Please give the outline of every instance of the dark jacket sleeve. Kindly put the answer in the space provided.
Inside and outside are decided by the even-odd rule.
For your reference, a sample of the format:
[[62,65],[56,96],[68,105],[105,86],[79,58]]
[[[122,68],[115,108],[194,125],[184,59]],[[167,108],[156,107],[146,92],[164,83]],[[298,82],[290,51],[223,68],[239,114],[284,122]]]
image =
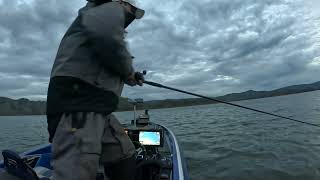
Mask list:
[[124,9],[116,2],[111,2],[113,3],[108,3],[98,6],[92,8],[82,13],[82,24],[88,35],[90,49],[92,49],[96,56],[98,60],[102,61],[102,65],[113,72],[118,74],[125,80],[130,74],[134,72],[132,65],[132,55],[128,52],[125,40],[124,39],[124,19],[125,21],[124,13]]

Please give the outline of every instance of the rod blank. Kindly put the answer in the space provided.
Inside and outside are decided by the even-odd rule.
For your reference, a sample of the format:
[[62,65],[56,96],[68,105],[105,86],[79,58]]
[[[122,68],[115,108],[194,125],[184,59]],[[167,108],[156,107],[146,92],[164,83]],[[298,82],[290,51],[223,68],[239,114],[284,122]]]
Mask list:
[[269,115],[276,117],[277,117],[301,123],[313,126],[320,127],[320,125],[303,121],[280,115],[275,114],[252,108],[228,102],[216,99],[198,94],[189,92],[182,90],[166,86],[165,86],[161,84],[150,81],[144,81],[144,83],[152,86],[162,88],[171,90],[187,94],[199,97],[210,100],[220,103],[226,104],[253,111]]

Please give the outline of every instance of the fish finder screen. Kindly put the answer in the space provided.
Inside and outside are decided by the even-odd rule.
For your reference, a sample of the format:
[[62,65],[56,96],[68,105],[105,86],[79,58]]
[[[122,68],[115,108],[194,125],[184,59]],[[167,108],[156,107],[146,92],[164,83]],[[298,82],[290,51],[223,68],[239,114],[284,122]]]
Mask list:
[[139,142],[143,145],[147,145],[160,146],[160,139],[161,137],[160,132],[143,131],[140,131],[139,134]]

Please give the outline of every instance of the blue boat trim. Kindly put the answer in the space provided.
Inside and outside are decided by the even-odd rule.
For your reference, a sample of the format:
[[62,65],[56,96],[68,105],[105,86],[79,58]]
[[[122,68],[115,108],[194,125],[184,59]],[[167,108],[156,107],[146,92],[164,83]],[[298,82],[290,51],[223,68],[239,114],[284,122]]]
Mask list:
[[174,164],[173,171],[173,179],[176,180],[186,180],[190,179],[188,177],[186,163],[185,165],[184,159],[181,158],[182,154],[182,153],[180,150],[180,148],[177,140],[173,132],[168,128],[162,125],[161,126],[166,129],[169,134],[169,138],[171,138],[171,142],[173,142],[172,147],[174,148],[172,149],[173,155],[173,161],[178,162],[176,163],[172,163]]
[[51,153],[51,144],[47,143],[49,144],[41,145],[39,146],[34,148],[31,150],[25,152],[21,154],[21,156],[32,155],[38,154]]

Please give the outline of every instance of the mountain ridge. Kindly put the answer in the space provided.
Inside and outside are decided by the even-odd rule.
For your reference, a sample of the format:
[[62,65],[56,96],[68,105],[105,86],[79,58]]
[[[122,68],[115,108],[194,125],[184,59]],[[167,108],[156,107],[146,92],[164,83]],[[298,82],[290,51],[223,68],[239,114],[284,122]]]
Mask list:
[[[215,97],[215,99],[226,101],[239,101],[244,100],[264,98],[278,96],[293,94],[301,93],[320,90],[320,81],[314,83],[308,84],[304,84],[288,86],[273,90],[269,91],[261,91],[249,90],[244,92],[228,94],[223,96]],[[16,100],[5,97],[0,97],[0,116],[9,116],[32,115],[45,115],[46,101],[32,101],[25,98],[21,98]],[[209,100],[198,98],[189,98],[187,99],[175,99],[155,100],[147,101],[143,104],[139,104],[137,108],[140,109],[151,109],[170,108],[177,107],[198,105],[211,104],[216,103]],[[132,105],[128,102],[128,98],[121,97],[120,100],[118,111],[127,111],[132,110]]]

